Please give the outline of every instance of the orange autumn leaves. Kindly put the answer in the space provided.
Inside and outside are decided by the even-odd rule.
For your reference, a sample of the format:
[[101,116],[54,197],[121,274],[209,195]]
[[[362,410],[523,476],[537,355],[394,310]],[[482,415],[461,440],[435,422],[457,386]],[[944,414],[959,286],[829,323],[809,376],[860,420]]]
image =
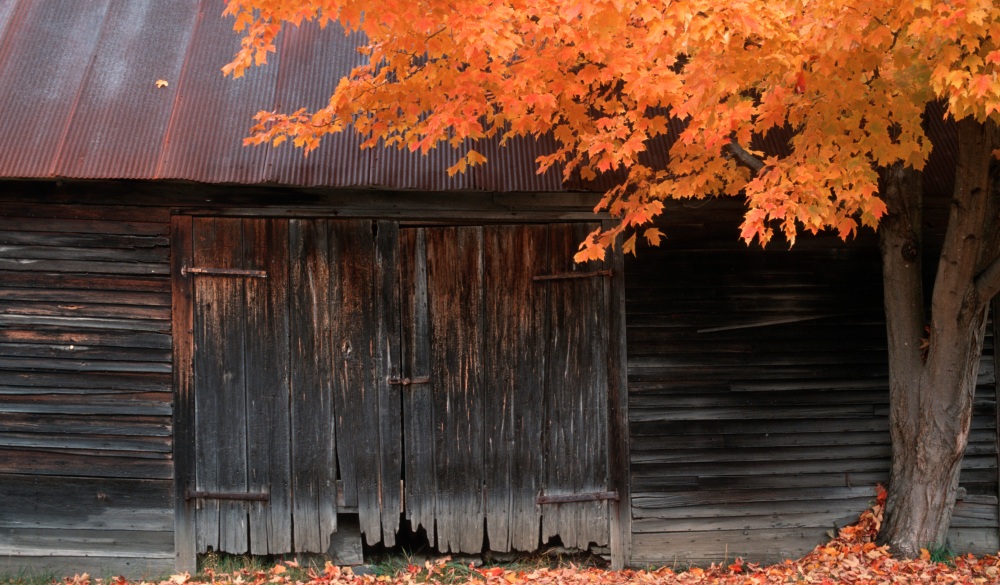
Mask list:
[[[282,24],[313,20],[365,32],[369,64],[357,68],[334,89],[328,105],[314,112],[260,112],[248,144],[291,142],[309,152],[325,135],[352,127],[366,137],[365,146],[387,145],[423,152],[440,146],[470,146],[450,172],[488,162],[475,150],[476,140],[551,135],[558,147],[538,160],[539,172],[556,165],[568,177],[576,173],[586,179],[608,171],[619,171],[624,180],[604,196],[599,207],[620,219],[617,227],[591,235],[578,258],[600,257],[618,234],[627,235],[626,248],[634,247],[637,232],[656,242],[663,234],[648,226],[667,200],[742,194],[749,204],[741,236],[767,243],[777,231],[793,242],[798,232],[833,229],[846,238],[861,225],[875,226],[887,209],[877,193],[878,168],[901,162],[921,169],[932,147],[920,126],[926,103],[942,99],[955,117],[1000,118],[1000,7],[991,0],[684,0],[228,0],[227,9],[244,44],[226,71],[239,77],[253,64],[264,64]],[[778,127],[795,133],[783,152],[753,151],[754,139]],[[648,142],[668,136],[673,141],[667,166],[652,166],[644,155]],[[734,156],[733,144],[748,151],[764,165],[754,174]]]
[[[554,568],[515,568],[493,567],[467,571],[464,579],[456,580],[454,571],[449,572],[444,560],[411,566],[394,576],[354,575],[350,569],[327,564],[325,568],[302,571],[295,561],[277,565],[267,570],[244,570],[229,574],[209,573],[204,581],[186,575],[176,575],[158,585],[415,585],[424,583],[458,585],[831,585],[919,584],[988,585],[1000,582],[1000,556],[959,556],[946,563],[932,561],[928,552],[917,560],[897,560],[884,548],[873,543],[881,520],[885,498],[883,490],[872,510],[864,512],[857,524],[842,528],[837,538],[817,547],[801,559],[765,566],[745,562],[740,559],[703,568],[676,571],[668,568],[613,572],[600,569],[569,566]],[[84,575],[64,580],[64,585],[105,585]],[[154,585],[117,578],[107,581],[107,585]]]

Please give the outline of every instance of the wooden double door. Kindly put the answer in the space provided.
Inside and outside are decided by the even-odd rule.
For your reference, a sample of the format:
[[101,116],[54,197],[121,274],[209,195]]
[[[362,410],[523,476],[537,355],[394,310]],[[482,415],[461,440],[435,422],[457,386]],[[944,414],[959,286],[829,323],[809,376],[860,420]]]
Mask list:
[[608,347],[609,271],[602,265],[575,265],[571,254],[592,226],[578,224],[400,227],[397,222],[365,220],[210,218],[179,216],[175,220],[175,363],[178,381],[177,438],[179,522],[195,550],[240,553],[326,552],[340,512],[357,512],[366,541],[393,546],[402,518],[443,551],[479,552],[487,544],[493,550],[532,550],[557,534],[567,547],[608,542]]

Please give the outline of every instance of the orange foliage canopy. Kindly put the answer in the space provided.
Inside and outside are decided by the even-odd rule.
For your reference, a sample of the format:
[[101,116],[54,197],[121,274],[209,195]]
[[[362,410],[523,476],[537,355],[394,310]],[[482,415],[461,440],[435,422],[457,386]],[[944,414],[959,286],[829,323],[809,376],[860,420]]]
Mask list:
[[[279,144],[287,139],[308,152],[327,134],[342,131],[350,121],[371,147],[381,143],[424,152],[443,143],[453,145],[484,138],[552,134],[559,148],[538,160],[540,173],[555,164],[586,179],[608,170],[624,170],[628,179],[606,194],[599,207],[622,219],[616,228],[591,235],[577,259],[600,257],[620,232],[627,232],[626,250],[634,248],[636,230],[655,243],[663,235],[647,223],[663,209],[662,200],[743,194],[749,202],[741,237],[766,243],[777,228],[793,243],[797,232],[833,228],[846,238],[860,225],[875,226],[887,209],[877,192],[878,168],[901,162],[921,169],[932,147],[920,126],[926,103],[943,99],[952,117],[1000,118],[1000,5],[991,0],[428,0],[227,0],[226,14],[236,16],[235,29],[244,35],[242,49],[224,71],[240,77],[251,64],[264,64],[283,23],[338,22],[347,30],[363,30],[369,42],[364,49],[370,64],[357,68],[335,88],[328,106],[315,112],[259,113],[248,142]],[[667,132],[669,115],[683,121],[686,128],[672,146],[667,168],[650,168],[641,157],[648,141]],[[794,130],[789,154],[779,157],[749,150],[752,137],[778,127]],[[449,172],[485,162],[485,158],[472,149]]]

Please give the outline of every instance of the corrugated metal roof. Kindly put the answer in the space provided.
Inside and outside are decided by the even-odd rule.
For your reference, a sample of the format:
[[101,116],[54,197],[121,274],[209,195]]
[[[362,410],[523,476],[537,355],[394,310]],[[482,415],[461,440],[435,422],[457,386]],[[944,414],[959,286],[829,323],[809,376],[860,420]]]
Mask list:
[[[197,182],[436,190],[542,191],[562,190],[559,171],[536,175],[534,159],[552,145],[522,139],[499,151],[495,143],[476,147],[491,155],[490,164],[450,178],[445,171],[462,153],[442,147],[425,156],[405,151],[377,149],[360,150],[360,136],[348,131],[328,138],[306,158],[295,148],[246,147],[242,145],[256,111],[322,107],[338,80],[363,61],[356,49],[362,40],[357,34],[345,35],[339,27],[291,26],[282,33],[281,49],[265,67],[255,68],[241,79],[224,78],[220,69],[238,51],[239,39],[222,15],[223,0],[0,0],[0,169],[0,176],[22,178],[181,179]],[[159,78],[169,82],[165,89],[155,86]]]
[[[544,191],[607,189],[622,177],[612,172],[590,183],[573,180],[563,184],[559,167],[538,176],[534,159],[555,149],[552,139],[514,139],[501,149],[495,140],[474,145],[490,162],[450,178],[445,172],[464,152],[442,147],[423,155],[393,149],[359,149],[360,139],[353,131],[329,137],[306,158],[295,148],[245,147],[241,144],[257,111],[321,107],[339,79],[361,63],[359,34],[346,35],[337,27],[291,26],[282,33],[281,49],[264,68],[255,68],[240,80],[224,77],[219,69],[234,56],[240,41],[222,15],[224,0],[0,0],[0,178],[176,179],[200,182],[429,190]],[[950,188],[954,163],[954,127],[932,116],[928,123],[937,145],[924,178],[933,190]],[[642,157],[647,164],[665,165],[669,146],[682,129],[675,120],[666,139],[652,142]],[[787,148],[786,133],[773,132],[754,144],[770,152]],[[169,82],[165,89],[155,86],[159,78]]]

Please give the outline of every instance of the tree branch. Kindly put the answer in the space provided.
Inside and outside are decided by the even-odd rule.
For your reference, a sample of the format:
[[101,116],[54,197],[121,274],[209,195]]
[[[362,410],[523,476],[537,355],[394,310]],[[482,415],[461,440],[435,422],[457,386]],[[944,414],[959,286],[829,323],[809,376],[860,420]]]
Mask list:
[[1000,256],[998,256],[982,271],[975,277],[974,284],[977,299],[982,303],[987,303],[1000,292]]
[[729,151],[737,160],[739,162],[751,169],[755,173],[759,173],[765,165],[763,161],[753,155],[736,142],[731,140],[727,145]]

